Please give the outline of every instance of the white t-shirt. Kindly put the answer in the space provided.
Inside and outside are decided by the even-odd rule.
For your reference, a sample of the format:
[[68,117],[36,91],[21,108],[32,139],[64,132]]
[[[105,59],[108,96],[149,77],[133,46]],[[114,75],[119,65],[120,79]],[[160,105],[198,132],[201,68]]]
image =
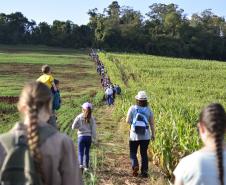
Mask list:
[[[185,157],[181,160],[176,168],[173,172],[176,178],[181,180],[182,181],[184,185],[219,185],[219,181],[218,170],[216,160],[216,156],[215,152],[205,151],[197,151],[193,153],[192,154]],[[224,181],[226,184],[226,152],[225,150],[223,154],[224,162],[223,160],[224,172]]]
[[113,90],[111,88],[107,88],[105,92],[106,95],[113,95]]

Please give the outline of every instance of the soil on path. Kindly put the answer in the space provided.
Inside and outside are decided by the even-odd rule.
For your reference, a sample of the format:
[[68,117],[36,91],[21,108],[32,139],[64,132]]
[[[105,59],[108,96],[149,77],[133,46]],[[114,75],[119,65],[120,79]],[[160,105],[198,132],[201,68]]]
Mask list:
[[136,177],[132,177],[131,168],[129,157],[128,140],[128,136],[120,130],[122,124],[127,124],[123,122],[117,122],[112,115],[113,113],[113,107],[104,106],[99,109],[94,113],[97,120],[98,139],[99,145],[98,147],[101,152],[101,156],[98,156],[99,160],[101,160],[99,163],[101,164],[97,170],[98,182],[99,185],[159,185],[165,185],[169,184],[168,180],[164,178],[163,174],[159,170],[159,169],[150,162],[149,165],[149,174],[150,174],[149,178]]

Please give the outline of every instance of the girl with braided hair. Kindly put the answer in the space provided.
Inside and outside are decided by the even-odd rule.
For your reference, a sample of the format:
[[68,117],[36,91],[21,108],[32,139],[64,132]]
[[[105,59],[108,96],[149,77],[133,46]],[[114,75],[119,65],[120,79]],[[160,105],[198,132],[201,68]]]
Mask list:
[[203,148],[182,159],[174,171],[175,179],[175,185],[225,185],[226,170],[224,168],[226,165],[226,147],[224,141],[224,137],[226,126],[226,114],[224,109],[222,105],[217,103],[212,103],[203,109],[200,115],[199,119],[198,128],[201,139],[204,144]]
[[[21,114],[23,119],[23,123],[17,123],[13,129],[10,132],[15,139],[17,135],[22,133],[23,134],[34,162],[35,169],[44,185],[79,185],[83,184],[82,181],[78,164],[76,159],[75,148],[72,140],[67,136],[58,132],[55,128],[48,124],[47,122],[51,114],[52,108],[51,97],[51,92],[49,88],[44,84],[40,82],[32,82],[24,87],[20,96],[18,104],[18,109]],[[5,159],[8,154],[8,150],[4,146],[4,142],[0,142],[0,168],[2,168]]]

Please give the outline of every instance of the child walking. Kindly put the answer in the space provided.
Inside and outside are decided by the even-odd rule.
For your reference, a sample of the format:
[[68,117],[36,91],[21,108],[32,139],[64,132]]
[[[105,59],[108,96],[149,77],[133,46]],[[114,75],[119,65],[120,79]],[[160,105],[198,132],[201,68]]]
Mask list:
[[[72,125],[72,129],[78,129],[78,156],[81,170],[87,171],[89,167],[89,156],[91,144],[93,142],[95,142],[96,138],[96,123],[94,118],[92,115],[92,104],[88,102],[87,102],[82,105],[82,113],[77,116],[74,120],[73,124]],[[84,161],[85,158],[85,163]]]
[[54,79],[54,82],[56,86],[57,90],[57,91],[54,92],[53,86],[51,89],[53,95],[52,104],[52,115],[51,115],[49,120],[48,121],[49,124],[56,128],[58,128],[57,123],[57,110],[59,110],[61,105],[61,99],[59,87],[60,81],[56,79]]
[[53,89],[56,93],[57,89],[57,88],[54,82],[54,79],[51,73],[51,68],[47,65],[43,65],[42,68],[42,72],[43,74],[36,80],[43,83],[49,87],[51,89],[53,86]]
[[[55,109],[54,104],[56,102],[55,98],[56,100],[55,96],[59,95],[57,85],[55,83],[56,79],[55,81],[54,78],[51,73],[51,68],[47,65],[43,65],[42,68],[42,72],[43,74],[35,81],[41,82],[46,85],[50,90],[51,88],[53,103],[53,110],[51,115],[48,121],[49,124],[56,128],[57,128],[56,117],[55,113]],[[59,103],[60,99],[58,102]]]

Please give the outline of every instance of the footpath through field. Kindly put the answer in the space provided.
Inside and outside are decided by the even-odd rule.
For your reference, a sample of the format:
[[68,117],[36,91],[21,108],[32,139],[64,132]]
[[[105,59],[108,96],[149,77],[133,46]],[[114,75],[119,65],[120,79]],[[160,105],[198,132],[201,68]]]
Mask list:
[[150,171],[150,177],[147,179],[139,177],[134,178],[132,176],[130,163],[129,156],[128,139],[128,135],[122,135],[120,129],[120,124],[127,124],[124,122],[117,122],[112,115],[114,107],[103,106],[95,110],[94,115],[97,120],[97,127],[98,139],[99,143],[97,147],[98,153],[97,160],[98,158],[98,163],[97,170],[96,174],[98,179],[98,184],[103,185],[125,185],[123,184],[132,185],[147,185],[151,184],[156,185],[165,185],[169,184],[167,181],[156,167],[150,163],[149,165]]

